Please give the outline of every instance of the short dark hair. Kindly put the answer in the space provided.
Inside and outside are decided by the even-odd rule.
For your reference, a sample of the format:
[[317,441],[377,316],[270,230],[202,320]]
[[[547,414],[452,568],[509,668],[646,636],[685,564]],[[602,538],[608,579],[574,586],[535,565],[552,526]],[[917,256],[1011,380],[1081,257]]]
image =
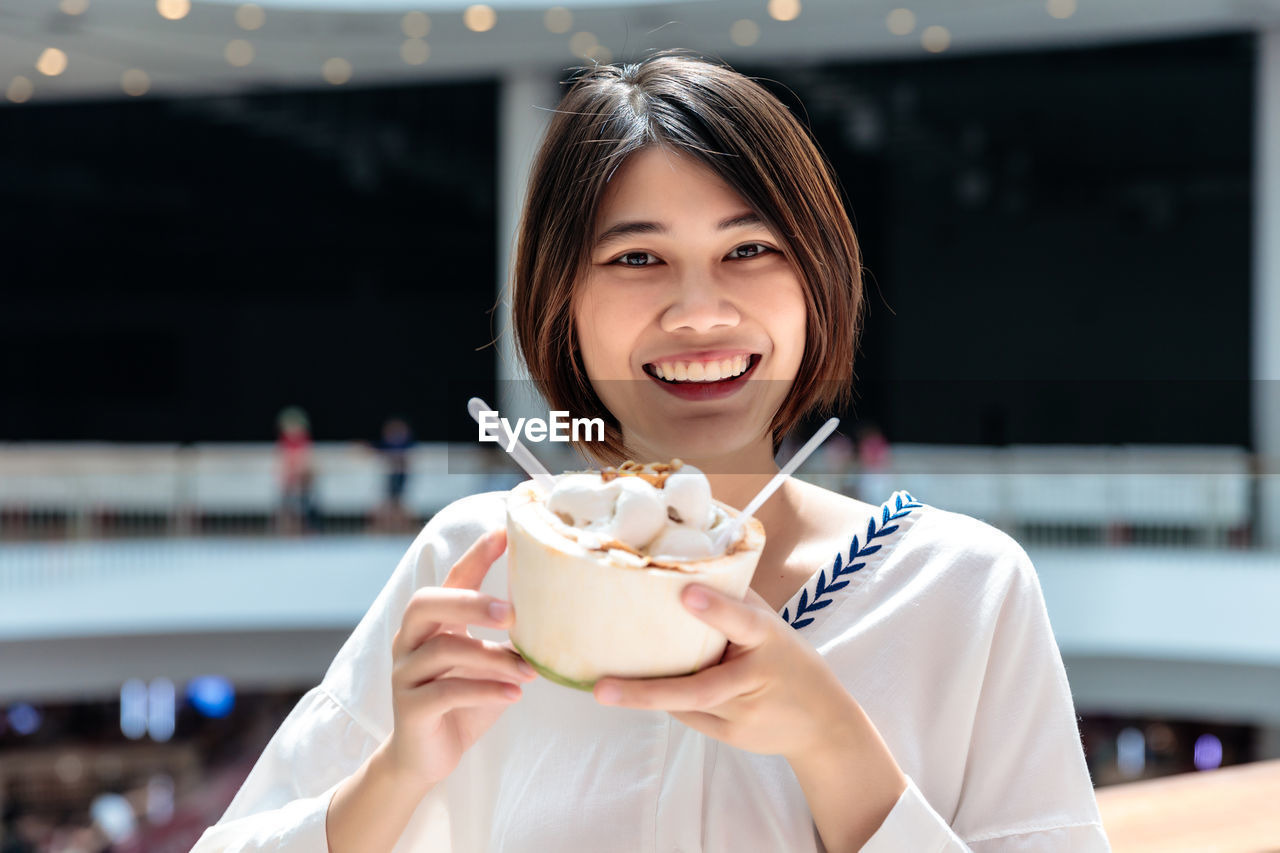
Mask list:
[[580,71],[555,111],[534,162],[517,239],[512,286],[512,312],[516,342],[533,380],[551,408],[605,420],[605,442],[578,446],[596,460],[612,463],[628,456],[618,422],[597,396],[588,379],[576,337],[572,307],[575,288],[588,269],[597,212],[609,179],[630,153],[662,145],[692,155],[734,190],[780,239],[803,284],[806,307],[806,341],[797,377],[770,425],[775,453],[784,436],[806,415],[845,404],[851,397],[854,353],[862,314],[861,253],[832,170],[805,128],[775,96],[758,83],[724,65],[681,53],[663,52],[633,64],[601,65]]

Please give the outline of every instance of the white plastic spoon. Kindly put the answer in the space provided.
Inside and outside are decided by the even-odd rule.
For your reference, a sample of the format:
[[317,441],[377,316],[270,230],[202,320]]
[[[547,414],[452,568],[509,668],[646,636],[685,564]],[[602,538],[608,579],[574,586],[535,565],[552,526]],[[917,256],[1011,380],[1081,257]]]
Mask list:
[[839,419],[833,416],[814,434],[746,506],[742,512],[719,532],[713,543],[714,553],[723,553],[727,546],[736,539],[739,530],[783,483],[826,439],[835,430],[839,423]]
[[[534,480],[537,485],[548,496],[554,487],[554,477],[510,431],[502,419],[498,417],[496,426],[492,426],[484,432],[486,436],[494,436],[500,429],[499,444],[505,449],[510,448],[509,452],[512,457]],[[484,431],[484,425],[481,419],[482,415],[493,411],[484,400],[474,396],[468,403],[468,412]]]

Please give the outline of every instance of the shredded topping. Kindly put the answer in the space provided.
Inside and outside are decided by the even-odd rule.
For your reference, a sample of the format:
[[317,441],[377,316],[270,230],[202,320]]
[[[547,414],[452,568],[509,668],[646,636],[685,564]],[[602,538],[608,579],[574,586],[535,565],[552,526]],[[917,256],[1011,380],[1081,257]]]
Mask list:
[[674,459],[669,463],[660,462],[640,463],[630,460],[626,460],[618,466],[605,468],[600,471],[602,482],[606,483],[619,477],[634,476],[644,480],[656,488],[663,488],[668,477],[683,466],[683,462],[679,459]]

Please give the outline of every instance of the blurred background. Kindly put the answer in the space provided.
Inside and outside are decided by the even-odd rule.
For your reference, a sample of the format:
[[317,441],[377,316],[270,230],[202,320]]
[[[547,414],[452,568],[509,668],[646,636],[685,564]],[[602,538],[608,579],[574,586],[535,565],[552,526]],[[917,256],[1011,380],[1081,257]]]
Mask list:
[[[520,480],[513,465],[476,444],[464,401],[479,394],[504,412],[537,410],[514,359],[501,293],[529,160],[571,68],[680,46],[720,57],[762,80],[809,124],[843,183],[865,256],[868,312],[853,407],[806,477],[877,503],[904,487],[925,503],[978,516],[1018,537],[1034,558],[1075,697],[1088,764],[1098,790],[1152,791],[1155,777],[1226,779],[1236,765],[1252,765],[1249,793],[1279,789],[1280,674],[1280,0],[745,0],[441,3],[400,0],[285,0],[246,4],[181,0],[0,0],[0,851],[185,851],[221,813],[280,720],[321,674],[423,523],[453,498]],[[1280,850],[1280,827],[1260,821],[1236,847],[1123,844],[1116,817],[1115,849]]]

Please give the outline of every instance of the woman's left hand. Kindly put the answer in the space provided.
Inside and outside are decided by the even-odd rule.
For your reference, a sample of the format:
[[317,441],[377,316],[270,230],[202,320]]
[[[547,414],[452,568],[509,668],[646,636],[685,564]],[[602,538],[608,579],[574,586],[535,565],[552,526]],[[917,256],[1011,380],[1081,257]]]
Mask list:
[[690,728],[741,749],[756,753],[782,755],[790,760],[808,757],[839,743],[856,743],[863,733],[855,730],[865,715],[820,655],[753,590],[740,602],[707,587],[691,584],[682,591],[682,603],[695,615],[727,636],[729,644],[720,662],[689,676],[646,679],[602,678],[594,687],[594,696],[601,704],[667,711]]

